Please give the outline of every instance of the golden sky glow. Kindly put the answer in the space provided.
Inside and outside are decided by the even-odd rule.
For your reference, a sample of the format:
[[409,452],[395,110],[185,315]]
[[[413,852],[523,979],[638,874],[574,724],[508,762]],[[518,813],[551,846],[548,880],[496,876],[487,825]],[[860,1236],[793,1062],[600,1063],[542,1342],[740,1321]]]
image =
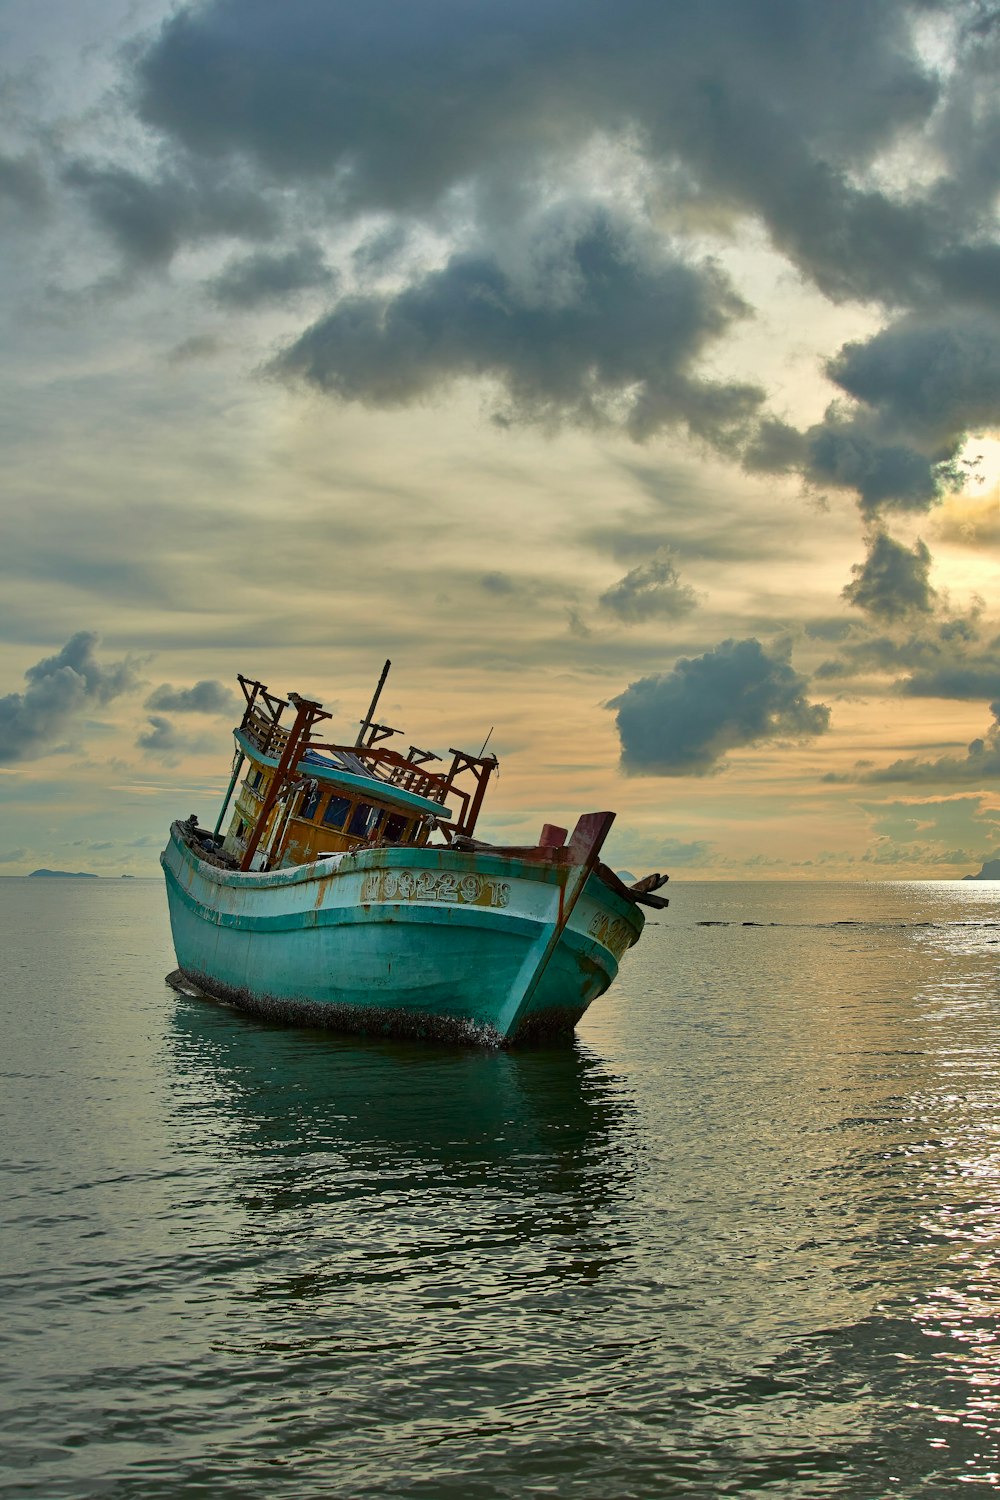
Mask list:
[[[224,692],[239,671],[324,699],[350,738],[385,657],[394,663],[381,711],[420,746],[477,750],[489,729],[501,764],[482,832],[519,841],[597,807],[619,812],[609,852],[616,866],[695,878],[965,875],[1000,847],[1000,637],[995,584],[1000,529],[1000,249],[996,243],[998,23],[974,4],[886,8],[790,0],[572,7],[560,0],[504,10],[450,0],[368,5],[79,0],[72,6],[7,5],[0,21],[9,125],[0,142],[0,217],[8,247],[1,298],[5,322],[3,629],[0,633],[0,873],[50,866],[153,875],[169,818],[195,811],[211,822],[229,770],[231,714]],[[222,685],[199,701],[177,695],[200,682]]]

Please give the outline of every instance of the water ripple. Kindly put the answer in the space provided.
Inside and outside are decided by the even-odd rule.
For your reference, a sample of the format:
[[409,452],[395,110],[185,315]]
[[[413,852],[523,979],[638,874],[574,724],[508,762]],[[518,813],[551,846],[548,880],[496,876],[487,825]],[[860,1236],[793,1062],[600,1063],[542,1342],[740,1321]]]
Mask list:
[[0,1494],[22,1497],[338,1496],[375,1497],[654,1496],[903,1497],[1000,1484],[996,1429],[1000,1389],[1000,1078],[995,951],[1000,916],[993,892],[962,886],[677,887],[669,920],[653,924],[571,1049],[517,1055],[354,1041],[263,1024],[163,987],[170,966],[159,888],[34,891],[39,882],[0,882],[11,970],[5,977],[3,1297],[5,1382]]

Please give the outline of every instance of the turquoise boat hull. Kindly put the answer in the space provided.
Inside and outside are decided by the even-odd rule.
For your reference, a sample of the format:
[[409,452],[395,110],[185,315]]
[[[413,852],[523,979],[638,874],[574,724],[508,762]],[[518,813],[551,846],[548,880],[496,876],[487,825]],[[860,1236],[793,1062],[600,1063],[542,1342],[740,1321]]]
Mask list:
[[643,912],[592,869],[565,920],[564,899],[572,888],[573,866],[558,860],[438,847],[373,848],[267,873],[239,873],[208,864],[190,848],[180,824],[174,824],[162,862],[179,974],[200,990],[262,1015],[356,1032],[423,1036],[501,1046],[569,1034],[590,1003],[612,984],[622,954],[637,941],[644,924]]

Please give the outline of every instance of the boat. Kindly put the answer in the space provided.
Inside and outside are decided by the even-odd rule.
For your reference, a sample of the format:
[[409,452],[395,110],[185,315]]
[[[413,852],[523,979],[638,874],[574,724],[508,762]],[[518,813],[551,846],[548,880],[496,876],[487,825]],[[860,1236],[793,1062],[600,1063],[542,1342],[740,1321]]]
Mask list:
[[595,812],[581,815],[573,831],[546,823],[535,846],[498,846],[476,838],[476,827],[497,757],[451,749],[449,761],[411,744],[405,755],[385,742],[399,732],[374,717],[390,665],[387,661],[354,744],[331,741],[322,726],[332,717],[318,701],[290,693],[283,700],[256,679],[238,676],[245,703],[227,790],[213,830],[202,829],[196,814],[173,822],[162,860],[178,968],[167,979],[175,988],[214,997],[266,1018],[345,1031],[509,1046],[569,1035],[591,1002],[606,991],[644,927],[643,906],[666,907],[667,899],[655,893],[668,877],[656,873],[629,886],[599,859],[615,813]]

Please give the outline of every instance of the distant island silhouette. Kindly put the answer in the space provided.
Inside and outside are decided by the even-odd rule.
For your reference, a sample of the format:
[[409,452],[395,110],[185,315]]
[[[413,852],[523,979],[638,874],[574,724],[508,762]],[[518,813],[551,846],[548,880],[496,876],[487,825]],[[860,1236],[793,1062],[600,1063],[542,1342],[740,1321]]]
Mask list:
[[90,872],[72,872],[61,870],[56,870],[45,868],[41,868],[30,872],[29,878],[36,877],[79,878],[96,879],[100,877]]
[[964,876],[964,880],[1000,880],[1000,852],[998,856],[984,862],[981,869],[978,873]]

